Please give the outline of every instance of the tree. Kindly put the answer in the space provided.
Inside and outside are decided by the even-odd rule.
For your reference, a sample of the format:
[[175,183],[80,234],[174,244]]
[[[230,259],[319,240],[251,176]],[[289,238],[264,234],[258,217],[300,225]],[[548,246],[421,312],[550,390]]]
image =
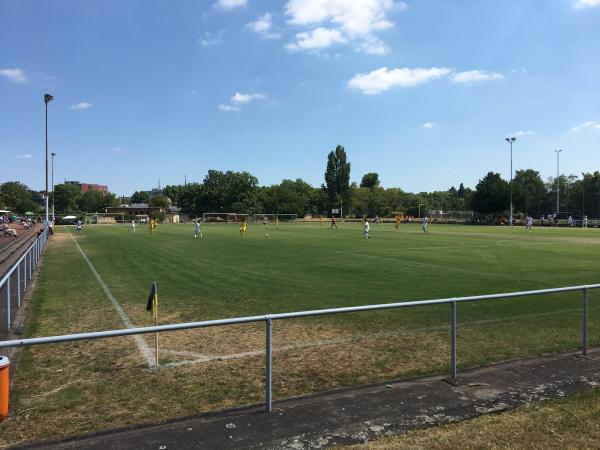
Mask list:
[[78,206],[81,211],[90,213],[97,212],[103,212],[107,207],[114,206],[118,206],[118,201],[115,194],[98,191],[89,190],[81,195],[78,200]]
[[150,205],[153,206],[157,206],[163,208],[168,208],[171,204],[169,197],[163,195],[159,195],[154,197],[150,200]]
[[520,212],[528,214],[535,214],[539,216],[541,214],[543,202],[546,196],[546,189],[543,181],[538,171],[530,169],[525,170],[517,170],[513,179],[513,203],[515,212]]
[[150,197],[148,193],[143,191],[137,191],[132,194],[130,200],[132,204],[141,204],[139,203],[149,204],[150,202]]
[[499,173],[489,172],[483,179],[479,180],[472,198],[472,206],[476,212],[484,214],[496,214],[501,213],[507,210],[509,206],[510,199],[508,182],[502,179]]
[[20,214],[30,211],[38,214],[41,210],[41,206],[39,202],[35,200],[40,196],[32,191],[24,184],[14,181],[16,182],[7,182],[0,185],[0,192],[3,204],[2,207],[10,209]]
[[371,172],[373,173],[368,173],[363,176],[360,185],[361,188],[367,188],[372,190],[380,185],[379,177],[378,173],[375,173]]
[[351,167],[347,160],[346,153],[343,146],[338,145],[335,150],[330,152],[328,156],[327,168],[325,174],[326,187],[330,203],[336,206],[340,205],[350,211],[350,173]]
[[72,184],[59,184],[54,186],[54,194],[55,210],[58,211],[67,213],[76,211],[77,207],[77,203],[80,196],[81,195],[79,186]]

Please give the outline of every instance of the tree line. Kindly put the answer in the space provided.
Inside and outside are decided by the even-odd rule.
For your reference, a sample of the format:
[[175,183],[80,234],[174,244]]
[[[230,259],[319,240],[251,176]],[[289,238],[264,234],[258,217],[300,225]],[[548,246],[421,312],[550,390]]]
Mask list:
[[[396,187],[385,188],[381,185],[378,174],[374,172],[363,174],[360,183],[351,182],[351,166],[343,146],[338,146],[328,154],[323,184],[316,188],[299,178],[295,180],[284,179],[278,185],[260,186],[257,178],[248,172],[209,170],[202,182],[166,186],[160,196],[151,197],[145,191],[136,191],[129,197],[118,197],[114,194],[92,191],[81,193],[78,186],[70,184],[57,184],[54,190],[55,210],[60,213],[101,212],[107,207],[123,204],[146,203],[156,206],[176,205],[185,213],[198,216],[206,212],[271,213],[304,215],[329,213],[333,209],[343,210],[344,215],[358,217],[389,216],[398,214],[417,216],[420,210],[465,211],[470,210],[481,215],[495,216],[508,215],[510,200],[510,183],[497,173],[490,172],[481,178],[473,190],[461,184],[443,191],[411,193]],[[581,177],[561,175],[558,180],[551,177],[544,181],[537,170],[517,170],[512,183],[514,215],[529,214],[536,217],[556,211],[556,194],[558,186],[561,211],[568,211],[600,218],[600,172],[582,173]],[[27,211],[40,212],[42,208],[42,197],[18,181],[0,184],[0,206],[22,214]]]

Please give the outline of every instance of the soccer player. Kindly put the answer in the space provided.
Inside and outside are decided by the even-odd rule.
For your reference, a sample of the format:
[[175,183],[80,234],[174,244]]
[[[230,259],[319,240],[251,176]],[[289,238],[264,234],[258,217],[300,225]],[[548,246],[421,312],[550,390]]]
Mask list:
[[428,233],[429,221],[427,216],[425,216],[422,221],[422,229],[424,233]]
[[263,227],[266,228],[268,227],[268,220],[267,216],[264,216],[263,221]]
[[333,229],[335,226],[336,230],[338,228],[336,224],[336,220],[334,216],[332,216],[331,221],[331,225],[330,229]]
[[149,233],[152,234],[153,234],[154,224],[154,219],[150,219],[148,222]]
[[363,231],[366,239],[369,239],[370,224],[369,224],[368,220],[365,220],[363,228]]
[[135,220],[131,220],[130,230],[133,232],[137,231],[136,230]]
[[278,216],[276,216],[275,221],[275,230],[278,230],[278,227],[280,222]]
[[80,235],[82,234],[82,223],[80,219],[78,219],[76,224],[77,228],[77,232],[79,236]]
[[533,217],[532,216],[528,216],[526,220],[526,230],[530,232],[532,231],[533,219]]
[[240,237],[245,237],[245,235],[247,228],[247,223],[248,222],[244,221],[241,223],[240,230]]
[[196,221],[195,226],[194,234],[194,238],[195,240],[198,236],[199,235],[201,240],[203,237],[201,229],[201,226],[199,221]]
[[398,214],[395,218],[395,228],[398,232],[399,231],[399,227],[401,220],[399,215]]
[[568,218],[568,225],[569,227],[573,227],[574,226],[573,219],[571,215],[569,215]]
[[582,227],[584,228],[588,228],[588,219],[587,215],[584,215],[583,220]]

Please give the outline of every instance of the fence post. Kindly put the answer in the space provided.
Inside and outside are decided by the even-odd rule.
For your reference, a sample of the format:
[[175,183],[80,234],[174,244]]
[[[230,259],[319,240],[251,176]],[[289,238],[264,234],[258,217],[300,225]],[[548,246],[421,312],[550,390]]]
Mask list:
[[266,412],[272,412],[272,319],[267,316],[266,321],[266,331],[265,342],[266,346],[265,357],[265,406]]
[[17,277],[17,307],[21,308],[21,262],[19,262],[17,268],[16,267]]
[[10,281],[10,277],[8,277],[6,285],[6,305],[7,317],[6,315],[7,321],[7,330],[9,330],[10,332],[11,322],[11,311],[10,292],[11,288]]
[[588,289],[586,286],[583,290],[583,301],[582,330],[582,351],[583,355],[587,355],[588,351],[588,309],[589,311],[588,304]]
[[27,287],[27,253],[23,259],[24,266],[23,267],[23,277],[24,291],[26,291]]
[[451,331],[450,335],[451,341],[451,373],[450,375],[452,380],[456,380],[457,370],[457,342],[456,344],[457,335],[456,331],[457,319],[456,302],[452,300],[451,305]]

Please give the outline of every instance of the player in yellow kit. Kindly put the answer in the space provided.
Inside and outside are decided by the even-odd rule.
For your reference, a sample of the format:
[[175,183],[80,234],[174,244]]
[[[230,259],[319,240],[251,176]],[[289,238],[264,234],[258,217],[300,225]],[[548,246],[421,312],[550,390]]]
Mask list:
[[245,221],[243,221],[240,227],[240,236],[243,237],[244,237],[247,230],[247,222]]

